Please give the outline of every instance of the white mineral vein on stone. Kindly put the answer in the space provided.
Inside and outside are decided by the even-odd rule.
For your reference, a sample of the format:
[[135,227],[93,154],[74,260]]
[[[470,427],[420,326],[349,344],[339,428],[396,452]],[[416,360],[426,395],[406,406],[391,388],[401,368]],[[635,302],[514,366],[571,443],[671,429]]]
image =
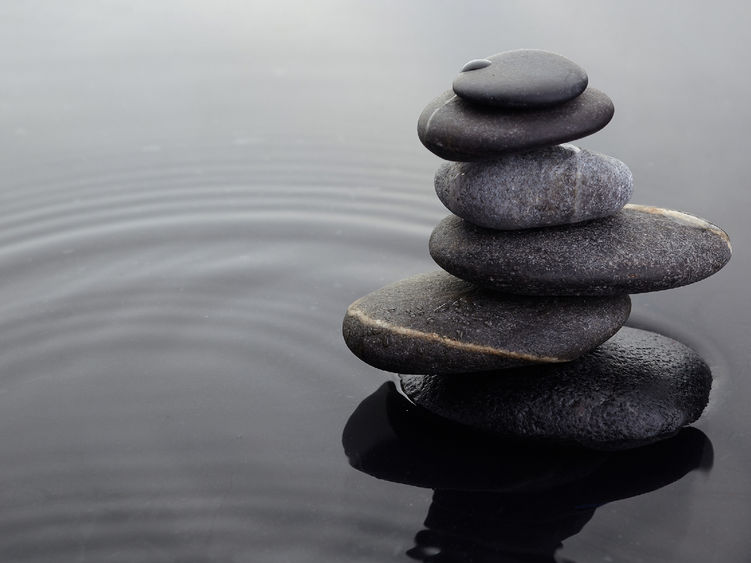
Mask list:
[[[427,137],[431,123],[433,119],[437,112],[438,112],[444,107],[458,97],[454,95],[432,112],[426,123],[424,131],[424,135],[427,139]],[[436,143],[438,144],[442,146],[441,143]]]
[[728,234],[717,226],[701,218],[685,213],[679,211],[651,206],[635,204],[627,204],[625,208],[645,213],[664,216],[672,219],[682,224],[704,230],[709,230],[721,237],[732,251]]
[[564,359],[511,351],[489,346],[458,341],[435,333],[429,333],[401,326],[394,325],[381,319],[375,319],[369,316],[363,311],[356,308],[359,300],[348,307],[347,314],[354,317],[366,326],[382,328],[406,337],[428,341],[445,345],[452,348],[474,353],[479,353],[530,361],[556,363],[568,361]]
[[573,198],[572,205],[573,209],[570,215],[577,218],[580,216],[582,201],[582,192],[581,188],[582,184],[582,179],[580,149],[571,145],[567,145],[566,148],[570,147],[577,150],[574,151],[576,168]]
[[581,150],[579,147],[572,144],[566,143],[564,143],[560,145],[560,146],[572,151],[573,152],[578,154]]

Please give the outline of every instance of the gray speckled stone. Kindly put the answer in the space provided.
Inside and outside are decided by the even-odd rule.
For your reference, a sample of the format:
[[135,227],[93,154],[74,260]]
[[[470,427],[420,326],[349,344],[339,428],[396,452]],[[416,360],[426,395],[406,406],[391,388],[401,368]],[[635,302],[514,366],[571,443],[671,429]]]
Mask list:
[[522,111],[474,105],[459,97],[449,90],[428,104],[418,120],[418,135],[422,143],[432,152],[442,158],[455,161],[473,161],[494,159],[505,153],[567,142],[592,134],[607,125],[614,113],[613,103],[607,95],[591,87],[579,96],[568,102],[548,108]]
[[605,218],[572,225],[513,231],[502,231],[480,228],[455,216],[446,217],[434,230],[430,239],[430,254],[440,267],[459,277],[485,287],[511,293],[530,295],[601,295],[657,291],[694,283],[715,273],[727,263],[731,255],[729,238],[725,232],[702,219],[676,211],[629,204],[616,214]]
[[608,216],[620,210],[630,199],[633,186],[632,174],[626,165],[614,158],[569,145],[559,145],[505,155],[494,161],[453,163],[445,163],[435,174],[435,189],[439,198],[450,211],[476,225],[494,229],[520,229],[567,224]]
[[360,359],[380,369],[403,373],[449,373],[490,370],[540,362],[559,362],[571,360],[591,350],[615,333],[626,320],[630,312],[630,299],[626,295],[609,298],[537,298],[506,295],[480,289],[440,270],[402,280],[369,294],[350,305],[343,321],[343,333],[346,344]]
[[464,377],[450,376],[402,376],[402,387],[412,401],[433,413],[471,427],[518,438],[580,444],[587,447],[606,450],[631,448],[671,436],[683,426],[697,420],[707,404],[711,386],[711,371],[694,351],[669,338],[643,330],[625,328],[595,351],[569,363],[552,366],[538,366]]
[[586,72],[574,62],[560,55],[542,50],[520,49],[497,54],[486,58],[491,64],[478,65],[474,60],[468,70],[463,69],[453,83],[453,91],[465,100],[474,103],[502,107],[544,107],[563,103],[580,95],[587,88],[588,80]]

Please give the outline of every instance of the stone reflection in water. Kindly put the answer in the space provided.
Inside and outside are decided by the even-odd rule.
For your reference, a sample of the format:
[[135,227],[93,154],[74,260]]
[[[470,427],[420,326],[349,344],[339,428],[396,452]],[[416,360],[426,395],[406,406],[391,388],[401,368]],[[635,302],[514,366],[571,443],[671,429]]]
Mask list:
[[343,435],[343,445],[350,464],[355,468],[380,479],[434,489],[433,499],[422,530],[415,535],[415,546],[406,554],[412,559],[435,562],[462,561],[556,562],[555,554],[565,539],[579,533],[601,505],[656,490],[676,481],[694,469],[710,470],[712,463],[712,446],[706,435],[694,428],[685,428],[669,439],[636,449],[614,452],[601,452],[579,448],[544,447],[506,440],[445,421],[413,405],[398,393],[393,383],[386,383],[361,403],[347,422]]

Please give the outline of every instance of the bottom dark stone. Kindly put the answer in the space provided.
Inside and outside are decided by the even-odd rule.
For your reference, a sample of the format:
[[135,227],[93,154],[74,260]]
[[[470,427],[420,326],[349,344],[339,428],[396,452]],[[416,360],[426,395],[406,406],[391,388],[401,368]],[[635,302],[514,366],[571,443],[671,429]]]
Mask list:
[[709,367],[693,350],[669,338],[643,330],[623,328],[612,338],[592,352],[572,362],[513,369],[497,372],[457,376],[401,376],[403,391],[414,403],[435,414],[465,425],[509,437],[538,440],[565,444],[576,443],[586,447],[604,450],[626,449],[650,443],[673,435],[682,427],[698,419],[708,402],[712,379]]

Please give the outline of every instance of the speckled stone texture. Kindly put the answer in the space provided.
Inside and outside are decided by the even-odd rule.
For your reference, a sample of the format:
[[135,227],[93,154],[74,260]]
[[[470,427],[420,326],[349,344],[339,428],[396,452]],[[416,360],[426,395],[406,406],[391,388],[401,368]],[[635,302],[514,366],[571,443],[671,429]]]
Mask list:
[[607,95],[590,87],[579,96],[568,102],[548,108],[524,110],[516,110],[475,105],[457,96],[450,89],[427,105],[418,121],[418,136],[425,147],[441,158],[454,161],[473,161],[494,159],[505,153],[568,142],[588,135],[602,129],[612,118],[614,111],[613,103]]
[[606,295],[657,291],[694,283],[715,273],[727,263],[731,256],[731,249],[727,233],[700,218],[675,211],[629,204],[616,214],[602,219],[571,225],[528,230],[502,231],[480,228],[455,216],[446,217],[433,231],[429,244],[431,256],[445,270],[461,278],[485,287],[511,293],[530,295]]
[[575,98],[584,91],[588,83],[587,74],[579,65],[561,55],[541,50],[521,49],[497,54],[486,58],[492,64],[470,65],[470,70],[462,70],[453,83],[453,89],[456,94],[469,102],[491,106],[525,108],[550,106],[560,104]]
[[471,427],[512,437],[561,443],[574,443],[595,449],[610,450],[632,448],[670,436],[682,427],[698,419],[708,402],[712,379],[710,369],[694,351],[669,338],[643,330],[623,328],[614,337],[591,353],[570,363],[507,370],[502,373],[475,374],[471,376],[401,376],[403,390],[416,404],[435,414]]
[[377,368],[398,373],[437,374],[492,370],[540,362],[560,362],[574,359],[591,350],[606,340],[622,326],[630,312],[630,298],[626,295],[602,298],[547,298],[512,296],[484,290],[441,271],[436,271],[402,280],[369,294],[349,306],[343,322],[343,336],[350,350],[362,360]]
[[434,184],[438,197],[450,211],[476,225],[494,229],[511,230],[567,224],[604,217],[616,213],[630,200],[633,187],[632,174],[626,165],[614,158],[569,145],[559,145],[505,155],[496,160],[479,162],[445,163],[436,172]]

